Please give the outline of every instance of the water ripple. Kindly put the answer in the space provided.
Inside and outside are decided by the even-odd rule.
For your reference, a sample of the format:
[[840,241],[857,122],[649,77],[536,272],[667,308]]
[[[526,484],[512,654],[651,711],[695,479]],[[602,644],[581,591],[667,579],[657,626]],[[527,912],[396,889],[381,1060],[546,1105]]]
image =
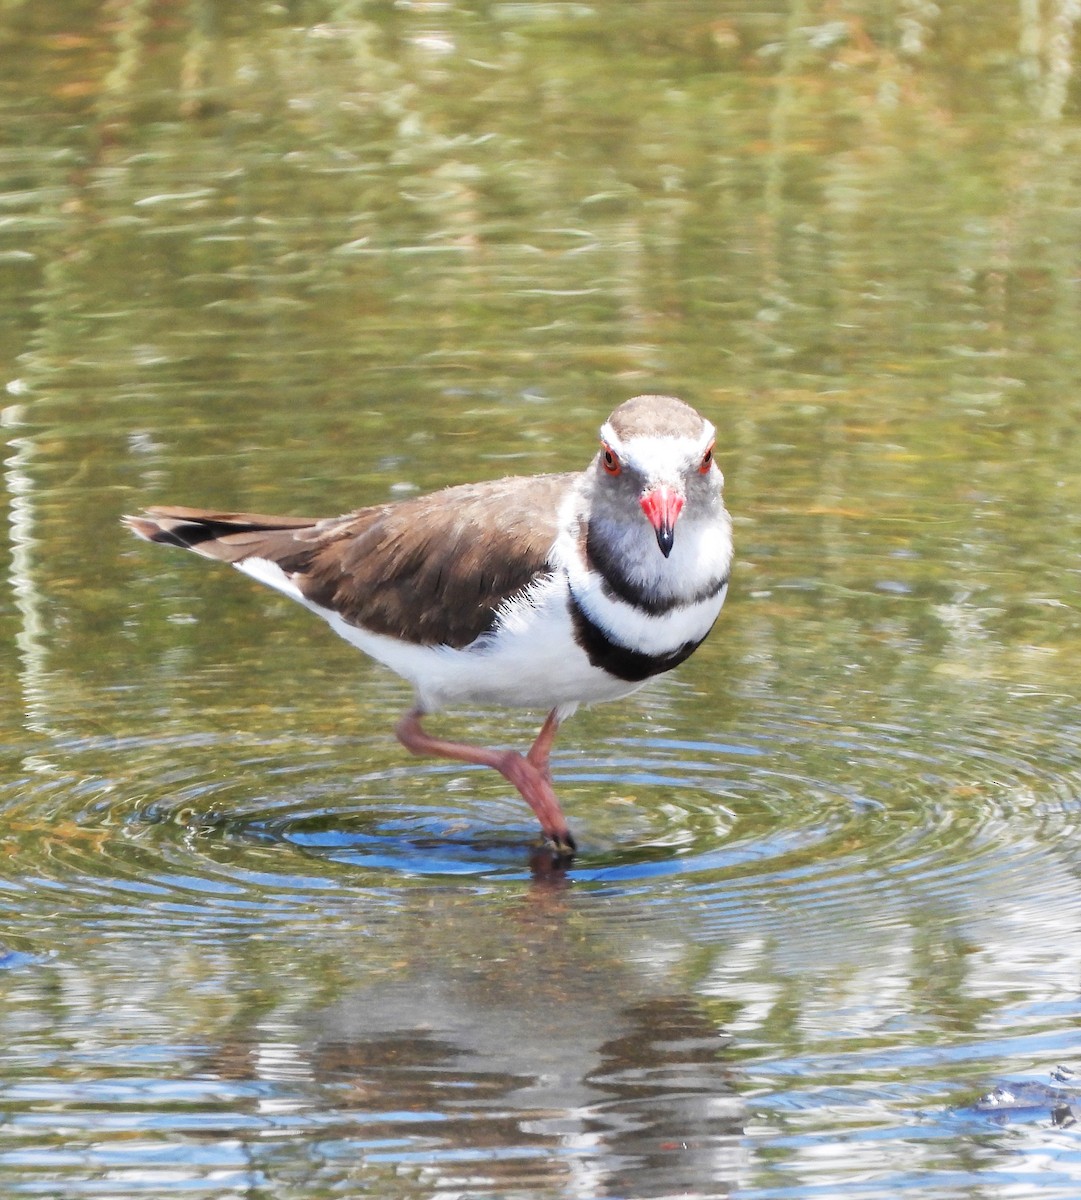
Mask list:
[[[1081,822],[1081,749],[1049,719],[1009,734],[973,725],[935,732],[922,725],[847,722],[776,711],[723,739],[653,736],[612,739],[593,759],[565,748],[554,763],[558,784],[583,850],[565,875],[582,886],[613,885],[630,895],[670,878],[711,908],[706,924],[720,928],[740,915],[740,898],[753,895],[758,905],[839,914],[858,897],[878,907],[872,921],[888,920],[898,904],[952,902],[979,878],[982,897],[1039,886],[1049,903],[1075,883],[1055,849],[1073,842]],[[356,771],[357,746],[342,739],[310,744],[252,743],[231,759],[228,740],[204,735],[65,745],[65,762],[111,760],[118,774],[46,770],[35,763],[6,802],[7,858],[0,875],[0,900],[26,907],[29,895],[46,908],[60,894],[116,913],[151,908],[180,920],[210,908],[223,920],[244,923],[275,907],[299,915],[342,901],[358,886],[468,878],[476,888],[529,879],[534,826],[527,809],[493,773],[440,763],[396,763]]]

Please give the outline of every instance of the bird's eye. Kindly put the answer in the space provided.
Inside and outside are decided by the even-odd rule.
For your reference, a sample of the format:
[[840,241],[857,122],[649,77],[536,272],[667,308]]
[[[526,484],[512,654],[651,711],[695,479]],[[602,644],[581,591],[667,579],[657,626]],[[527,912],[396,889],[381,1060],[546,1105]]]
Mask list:
[[622,469],[622,465],[618,456],[609,446],[604,445],[602,457],[602,461],[606,472],[613,476],[619,475]]
[[704,474],[708,473],[713,462],[713,444],[704,452],[699,468],[700,473]]

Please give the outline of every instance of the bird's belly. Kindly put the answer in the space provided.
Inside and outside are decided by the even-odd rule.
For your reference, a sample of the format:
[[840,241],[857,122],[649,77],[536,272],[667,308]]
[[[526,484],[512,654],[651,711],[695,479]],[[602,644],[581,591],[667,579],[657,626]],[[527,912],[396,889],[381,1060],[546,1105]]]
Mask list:
[[636,690],[639,684],[617,679],[590,663],[586,653],[575,643],[567,611],[547,605],[532,611],[530,620],[504,626],[461,649],[404,642],[385,635],[374,633],[344,621],[338,614],[306,601],[302,601],[329,624],[339,636],[411,683],[424,710],[431,712],[459,703],[496,706],[547,709],[562,705],[613,700]]
[[445,658],[437,670],[415,684],[424,706],[429,709],[460,703],[506,707],[549,709],[559,706],[594,703],[616,699],[637,689],[640,684],[617,679],[591,664],[585,654],[575,646],[572,650],[564,647],[557,651],[537,649],[527,654],[503,648],[495,648],[444,652]]

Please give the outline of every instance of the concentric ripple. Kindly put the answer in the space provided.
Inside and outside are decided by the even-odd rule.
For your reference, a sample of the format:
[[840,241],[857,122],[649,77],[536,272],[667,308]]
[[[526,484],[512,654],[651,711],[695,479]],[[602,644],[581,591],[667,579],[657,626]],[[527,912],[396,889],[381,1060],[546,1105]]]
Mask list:
[[[837,912],[857,902],[872,924],[889,919],[893,906],[919,902],[953,903],[974,889],[986,899],[1038,886],[1051,902],[1073,879],[1056,858],[1056,847],[1070,844],[1081,825],[1081,752],[1076,733],[1058,728],[1052,711],[1009,736],[975,722],[937,734],[934,722],[856,724],[772,709],[720,739],[628,735],[609,741],[599,755],[570,746],[555,758],[555,776],[581,850],[564,877],[581,885],[614,884],[635,895],[675,880],[701,900],[707,927],[747,918],[740,896],[777,911]],[[308,920],[349,899],[356,889],[464,877],[483,887],[529,880],[536,826],[522,803],[494,773],[440,763],[404,763],[380,742],[361,749],[343,739],[299,746],[279,740],[246,746],[241,758],[225,739],[202,736],[66,744],[63,771],[32,760],[6,806],[6,842],[0,891],[12,905],[45,911],[56,896],[118,916],[147,910],[187,923],[210,909],[218,922],[244,925],[279,909]],[[110,777],[88,768],[104,758],[127,769]]]

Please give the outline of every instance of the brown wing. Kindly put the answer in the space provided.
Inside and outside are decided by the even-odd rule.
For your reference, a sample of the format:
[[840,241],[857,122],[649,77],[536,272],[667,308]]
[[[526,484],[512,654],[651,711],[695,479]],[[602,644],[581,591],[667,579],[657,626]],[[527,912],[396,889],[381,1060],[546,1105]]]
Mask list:
[[394,504],[362,509],[343,517],[322,520],[221,513],[185,508],[153,508],[141,517],[127,518],[132,531],[150,540],[183,546],[203,555],[234,563],[253,557],[270,559],[290,575],[305,597],[366,629],[421,644],[446,644],[460,648],[493,627],[497,608],[545,571],[556,535],[559,504],[574,475],[513,478],[458,487]]

